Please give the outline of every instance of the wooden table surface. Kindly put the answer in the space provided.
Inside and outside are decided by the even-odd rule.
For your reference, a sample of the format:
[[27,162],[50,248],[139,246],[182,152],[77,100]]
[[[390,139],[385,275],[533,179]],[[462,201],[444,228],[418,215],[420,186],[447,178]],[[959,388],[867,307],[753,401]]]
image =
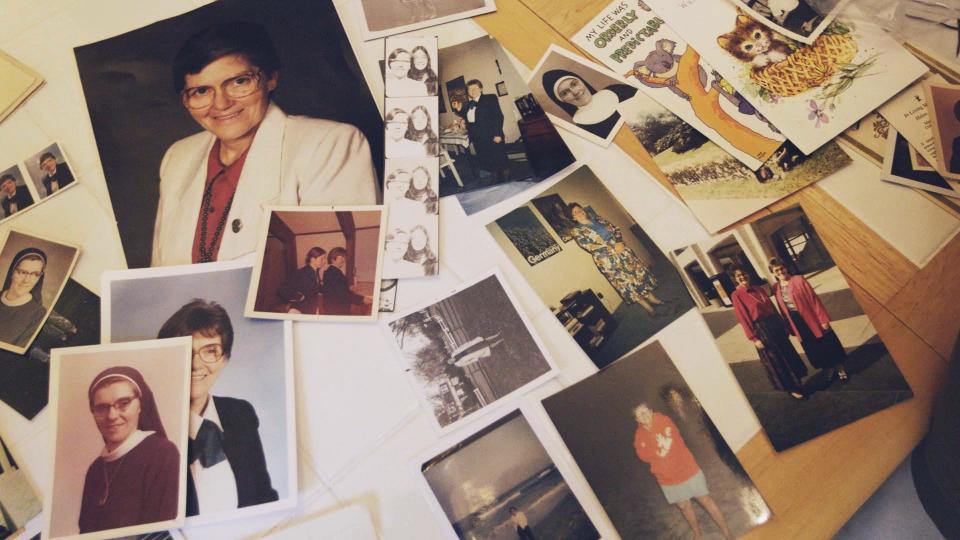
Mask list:
[[[913,390],[916,397],[782,453],[776,453],[761,431],[736,454],[774,511],[774,519],[750,532],[745,538],[831,538],[911,451],[927,429],[929,412],[960,326],[960,235],[956,236],[921,270],[821,189],[812,185],[743,220],[747,222],[797,203],[803,206]],[[599,13],[609,0],[497,0],[497,12],[474,19],[527,67],[534,67],[551,42],[590,58],[567,39]],[[621,129],[614,142],[672,191],[672,187],[653,165],[651,157],[628,129]]]

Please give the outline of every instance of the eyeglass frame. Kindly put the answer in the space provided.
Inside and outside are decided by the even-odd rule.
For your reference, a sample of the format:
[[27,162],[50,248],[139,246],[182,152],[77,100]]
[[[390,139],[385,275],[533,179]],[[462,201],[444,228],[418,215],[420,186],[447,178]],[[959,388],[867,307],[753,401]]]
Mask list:
[[38,279],[44,275],[44,271],[34,272],[30,272],[22,270],[19,268],[14,268],[14,273],[23,276],[25,275],[33,278]]
[[[231,99],[241,99],[252,95],[263,88],[264,76],[266,75],[260,68],[254,68],[241,74],[223,80],[219,85],[220,91],[225,95]],[[244,77],[250,77],[256,79],[256,88],[249,93],[239,96],[230,96],[226,90],[226,86],[231,82]],[[214,102],[216,98],[215,93],[211,97],[210,102],[205,105],[197,107],[191,107],[188,103],[189,99],[188,92],[201,88],[209,88],[216,92],[216,87],[208,85],[202,85],[181,90],[180,95],[182,104],[189,110],[201,110],[210,107]]]
[[[218,363],[226,356],[224,346],[220,343],[212,343],[203,346],[198,350],[193,350],[192,353],[191,360],[194,358],[199,357],[204,364],[210,365]],[[215,354],[216,358],[211,361],[204,358],[203,353],[206,350],[210,350],[215,347],[215,348],[219,348],[219,354]]]
[[[119,413],[123,413],[127,411],[134,400],[140,400],[141,398],[135,394],[133,396],[120,398],[108,404],[107,403],[97,404],[90,407],[91,412],[94,416],[103,418],[108,416],[112,410],[116,410]],[[125,404],[117,405],[123,400],[127,400]]]

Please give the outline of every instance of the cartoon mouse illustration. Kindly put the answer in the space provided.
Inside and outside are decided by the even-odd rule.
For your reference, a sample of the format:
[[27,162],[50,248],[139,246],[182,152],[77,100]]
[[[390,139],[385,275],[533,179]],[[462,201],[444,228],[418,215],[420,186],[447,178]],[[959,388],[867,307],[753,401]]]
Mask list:
[[[635,63],[632,70],[626,73],[626,77],[636,77],[641,83],[652,88],[668,88],[675,94],[685,100],[691,100],[690,95],[677,87],[677,74],[681,55],[673,53],[678,43],[668,39],[661,39],[656,42],[655,49],[648,54],[644,60]],[[701,84],[706,84],[706,74],[701,66],[700,71]]]

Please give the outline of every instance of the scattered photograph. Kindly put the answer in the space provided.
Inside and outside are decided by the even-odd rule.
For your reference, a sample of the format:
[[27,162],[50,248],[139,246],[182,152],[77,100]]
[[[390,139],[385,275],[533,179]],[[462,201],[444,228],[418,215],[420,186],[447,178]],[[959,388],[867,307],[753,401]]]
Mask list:
[[25,472],[18,467],[17,463],[1,436],[0,439],[0,497],[0,540],[14,537],[20,532],[28,522],[42,511],[42,505],[40,500]]
[[695,216],[709,232],[716,232],[798,190],[837,172],[853,162],[836,142],[829,142],[808,156],[787,140],[758,170],[751,170],[664,107],[650,99],[639,97],[630,101],[627,122],[634,134]]
[[75,183],[75,179],[64,153],[58,143],[54,143],[27,159],[25,165],[32,181],[35,191],[39,196],[40,202]]
[[5,82],[3,94],[0,98],[0,122],[7,117],[35,91],[45,83],[42,76],[29,67],[21,63],[14,58],[0,51],[0,79]]
[[380,313],[393,313],[395,310],[399,279],[382,279],[380,287],[379,310]]
[[960,189],[954,188],[955,183],[960,188],[956,181],[952,183],[946,179],[938,172],[920,155],[915,150],[901,134],[891,127],[883,164],[883,180],[951,197],[960,198]]
[[390,213],[387,232],[384,238],[382,278],[410,278],[435,276],[439,274],[439,221],[437,215],[425,214],[407,216],[399,213],[395,215]]
[[386,97],[385,102],[385,154],[387,158],[400,158],[435,157],[439,155],[438,127],[439,123],[438,100],[431,97],[405,98],[396,98]]
[[0,250],[0,271],[6,268],[6,275],[0,295],[0,349],[23,355],[39,333],[57,301],[72,271],[81,248],[14,230],[9,230]]
[[[134,268],[229,260],[255,251],[263,217],[262,201],[278,205],[375,205],[382,175],[383,121],[375,98],[369,91],[333,3],[304,0],[285,1],[283,11],[262,0],[224,0],[73,50],[128,267]],[[240,113],[234,126],[222,127],[213,119]]]
[[187,459],[189,389],[191,377],[191,338],[181,338],[58,349],[53,350],[51,361],[50,483],[46,492],[43,536],[47,538],[86,537],[116,537],[160,531],[183,526],[188,485],[184,481]]
[[[440,79],[446,91],[442,92],[440,122],[440,196],[455,195],[468,216],[530,188],[574,163],[575,159],[508,55],[495,39],[485,36],[439,49]],[[502,80],[505,94],[499,93],[497,87]]]
[[0,173],[0,208],[3,211],[0,219],[6,219],[34,204],[33,196],[27,186],[18,166],[14,165]]
[[[549,235],[554,245],[563,241],[549,229],[549,223],[533,202],[529,202],[487,225],[488,230],[510,261],[519,271],[573,339],[598,368],[605,367],[657,333],[695,306],[675,268],[588,166],[582,166],[537,196],[542,198],[557,194],[566,204],[564,212],[571,225],[568,230],[575,244],[561,250],[559,244],[530,255],[540,246],[542,233]],[[531,212],[540,223],[532,240],[515,243],[508,233],[512,223],[528,221]],[[529,257],[539,258],[535,265]]]
[[555,124],[602,146],[608,146],[624,122],[621,110],[623,102],[633,98],[637,93],[637,88],[621,81],[614,74],[588,63],[552,44],[532,72],[531,76],[527,81],[534,96]]
[[379,297],[382,259],[380,255],[384,240],[386,214],[381,206],[345,207],[267,207],[269,217],[264,223],[244,314],[249,317],[313,321],[331,320],[352,321],[376,320]]
[[431,157],[424,158],[395,158],[386,160],[385,173],[384,205],[388,207],[391,221],[394,215],[400,214],[405,218],[425,214],[438,214],[439,208],[439,177],[438,160]]
[[420,471],[436,504],[438,517],[449,523],[458,539],[529,540],[541,538],[577,540],[598,540],[600,535],[554,462],[541,443],[522,412],[518,408],[450,447],[432,453],[420,466]]
[[520,310],[512,293],[507,290],[498,273],[493,273],[458,288],[445,298],[426,306],[406,312],[390,320],[384,327],[396,348],[400,362],[412,380],[414,390],[425,409],[431,412],[440,428],[450,428],[470,419],[487,406],[503,403],[504,398],[539,384],[555,375],[556,369],[545,353],[545,348]]
[[404,33],[478,15],[496,11],[495,0],[359,0],[363,15],[362,28],[365,41],[396,34]]
[[48,400],[50,355],[53,348],[73,347],[100,343],[100,300],[98,296],[72,279],[67,279],[66,284],[50,315],[42,326],[39,334],[25,353],[21,354],[0,350],[0,373],[5,374],[0,380],[0,400],[26,419],[31,420],[46,407]]
[[437,36],[422,37],[404,36],[392,36],[385,39],[385,96],[390,97],[410,97],[437,96],[439,91],[439,80],[437,68]]
[[775,450],[782,451],[913,397],[913,393],[803,208],[797,205],[669,254],[709,326],[719,348],[755,412]]
[[939,161],[939,168],[943,173],[945,177],[955,180],[960,180],[960,85],[953,85],[945,83],[928,82],[924,84],[924,89],[930,109],[931,126],[936,144],[936,154]]
[[737,538],[770,519],[772,514],[763,498],[660,343],[655,342],[633,352],[611,366],[543,400],[543,406],[571,454],[622,538],[666,539],[689,538]]
[[808,44],[814,43],[816,39],[829,25],[837,13],[841,12],[848,0],[733,0],[736,5],[745,11],[755,19],[775,31],[789,38]]
[[103,276],[103,341],[113,343],[192,336],[192,353],[189,394],[182,397],[189,405],[188,471],[185,506],[188,525],[218,522],[251,516],[294,506],[297,498],[297,454],[291,323],[244,318],[244,304],[252,272],[249,262],[228,262],[163,268],[108,272]]
[[809,46],[797,43],[745,14],[733,2],[678,2],[674,0],[643,0],[667,26],[673,29],[738,93],[747,99],[757,113],[772,124],[804,154],[810,154],[899,93],[928,71],[927,67],[856,6],[851,5],[842,16],[834,19]]

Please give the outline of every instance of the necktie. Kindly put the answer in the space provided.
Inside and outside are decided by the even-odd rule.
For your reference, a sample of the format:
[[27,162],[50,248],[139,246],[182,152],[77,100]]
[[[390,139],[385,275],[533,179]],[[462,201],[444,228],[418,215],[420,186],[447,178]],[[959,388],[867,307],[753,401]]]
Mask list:
[[202,467],[209,468],[225,460],[226,457],[223,451],[223,432],[216,424],[209,420],[204,419],[198,431],[196,439],[190,439],[189,450],[189,463],[199,460]]

